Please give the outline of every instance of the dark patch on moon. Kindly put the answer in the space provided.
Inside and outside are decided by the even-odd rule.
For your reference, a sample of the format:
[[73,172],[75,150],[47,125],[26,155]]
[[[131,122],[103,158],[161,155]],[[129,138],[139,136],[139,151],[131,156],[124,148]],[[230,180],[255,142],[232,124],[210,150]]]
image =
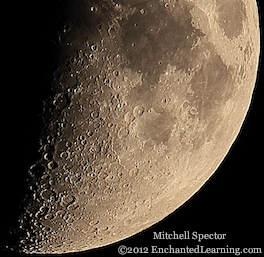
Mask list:
[[199,51],[203,52],[204,48],[210,51],[209,57],[203,56],[200,57],[200,62],[203,63],[200,70],[195,73],[191,81],[192,89],[194,91],[194,95],[189,99],[197,106],[200,111],[202,110],[202,115],[207,115],[209,111],[210,111],[221,104],[227,101],[231,97],[233,90],[232,77],[232,73],[231,68],[228,68],[219,55],[216,51],[215,47],[212,44],[208,43],[199,50]]
[[[206,124],[207,128],[204,135],[200,138],[211,140],[210,139],[219,123],[219,109],[233,96],[235,89],[235,85],[233,76],[234,72],[234,68],[225,64],[215,48],[210,42],[203,42],[203,45],[197,48],[197,59],[202,64],[200,69],[196,71],[190,83],[193,93],[188,95],[187,98],[190,102],[198,111],[198,117],[202,124]],[[202,145],[204,140],[196,140],[194,145],[197,150]]]
[[[188,96],[188,100],[199,110],[200,119],[207,120],[207,116],[214,111],[214,107],[218,107],[228,100],[232,94],[232,71],[223,61],[217,52],[214,46],[205,39],[203,39],[203,44],[198,47],[193,47],[198,38],[203,38],[203,33],[199,30],[192,27],[192,16],[190,12],[193,6],[183,1],[176,5],[173,14],[157,1],[153,1],[150,5],[149,2],[138,3],[130,6],[136,7],[136,11],[126,19],[119,22],[123,33],[121,34],[123,45],[122,50],[129,62],[126,67],[130,68],[135,72],[142,73],[143,84],[131,90],[130,99],[134,99],[150,107],[149,100],[155,96],[156,90],[150,90],[152,85],[157,85],[160,75],[164,73],[168,64],[176,67],[187,74],[189,69],[202,63],[200,70],[196,71],[191,81],[191,86],[194,93]],[[235,31],[241,31],[242,21],[241,18],[241,26],[235,26]],[[181,20],[177,20],[177,13],[180,13]],[[238,11],[244,8],[238,4]],[[222,8],[219,3],[220,13]],[[144,14],[141,13],[140,10],[144,10]],[[228,28],[226,33],[229,35]],[[208,56],[203,53],[207,52]],[[230,13],[227,17],[231,17]]]
[[230,39],[232,39],[240,35],[242,31],[243,27],[243,22],[246,18],[246,13],[244,3],[240,0],[232,0],[234,1],[226,0],[216,0],[216,8],[218,16],[217,22],[220,27],[224,30],[226,36]]
[[184,2],[179,3],[175,6],[174,15],[165,8],[165,6],[160,4],[159,1],[152,1],[131,5],[132,7],[136,7],[136,11],[126,19],[120,20],[120,24],[122,31],[121,35],[123,44],[122,50],[130,63],[126,66],[136,72],[143,73],[143,81],[147,85],[149,85],[157,83],[161,74],[166,70],[168,64],[177,65],[179,69],[187,69],[189,64],[189,56],[193,45],[202,34],[200,30],[194,28],[191,23],[192,19],[191,12],[190,14],[191,7]]
[[[142,73],[142,84],[131,90],[129,98],[136,103],[140,101],[142,104],[149,108],[153,106],[152,100],[157,93],[156,87],[159,81],[160,75],[164,73],[168,65],[176,66],[177,70],[185,72],[188,76],[188,69],[196,69],[197,65],[202,67],[196,71],[190,83],[193,93],[186,96],[187,98],[194,107],[198,109],[200,119],[202,123],[208,124],[208,136],[214,130],[216,123],[211,123],[211,115],[216,115],[216,108],[218,108],[230,98],[234,89],[232,81],[232,68],[227,66],[223,61],[215,48],[213,44],[209,43],[202,32],[192,26],[192,19],[191,10],[194,6],[183,0],[176,5],[171,13],[168,9],[157,1],[147,2],[138,2],[134,4],[130,3],[130,6],[135,8],[134,13],[126,18],[119,22],[121,29],[122,51],[130,63],[124,65],[135,72]],[[151,129],[145,128],[149,134],[149,138],[159,144],[164,141],[168,140],[173,124],[173,122],[168,131],[166,138],[162,139],[158,132],[159,128],[155,128],[155,132],[152,137]],[[203,41],[201,46],[193,47],[199,38]],[[241,26],[237,25],[234,31],[241,31],[242,21],[241,18]],[[157,113],[161,114],[162,110],[154,109]],[[243,6],[237,8],[242,10]],[[156,124],[152,124],[153,129]],[[221,8],[219,3],[220,12],[221,14]],[[228,18],[232,17],[229,13]],[[228,28],[227,35],[229,35]]]
[[151,140],[157,145],[162,144],[160,143],[166,144],[168,141],[170,137],[175,121],[170,115],[170,114],[166,112],[162,112],[154,115],[150,114],[144,114],[150,116],[149,118],[144,120],[144,121],[140,126],[139,131],[140,129],[140,136],[147,140]]

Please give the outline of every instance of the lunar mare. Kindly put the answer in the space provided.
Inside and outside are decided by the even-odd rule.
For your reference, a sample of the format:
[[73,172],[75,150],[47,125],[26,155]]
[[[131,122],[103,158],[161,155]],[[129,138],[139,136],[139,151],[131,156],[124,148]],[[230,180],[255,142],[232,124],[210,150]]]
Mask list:
[[239,131],[248,109],[255,83],[259,56],[259,28],[257,7],[255,0],[162,0],[158,1],[132,0],[72,1],[66,0],[61,3],[61,24],[56,43],[58,51],[57,68],[53,75],[52,96],[45,101],[43,112],[44,126],[39,151],[43,156],[29,168],[30,191],[24,202],[24,210],[19,219],[19,242],[16,249],[26,253],[64,253],[82,251],[104,246],[131,236],[153,225],[174,211],[192,196],[209,178],[217,168],[229,150]]

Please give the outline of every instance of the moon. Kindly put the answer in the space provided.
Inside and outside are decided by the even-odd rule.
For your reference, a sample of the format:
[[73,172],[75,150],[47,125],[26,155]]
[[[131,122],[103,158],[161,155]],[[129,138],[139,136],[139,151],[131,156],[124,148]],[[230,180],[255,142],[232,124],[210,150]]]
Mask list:
[[13,249],[25,253],[66,253],[83,251],[105,246],[132,236],[162,220],[193,196],[208,180],[217,169],[229,151],[241,128],[250,105],[257,74],[260,48],[259,23],[256,1],[236,0],[129,0],[75,1],[65,0],[60,5],[55,44],[57,54],[51,84],[51,94],[44,102],[42,115],[43,123],[38,150],[41,157],[28,168],[29,191],[22,204],[22,213],[19,217],[16,232],[20,238]]

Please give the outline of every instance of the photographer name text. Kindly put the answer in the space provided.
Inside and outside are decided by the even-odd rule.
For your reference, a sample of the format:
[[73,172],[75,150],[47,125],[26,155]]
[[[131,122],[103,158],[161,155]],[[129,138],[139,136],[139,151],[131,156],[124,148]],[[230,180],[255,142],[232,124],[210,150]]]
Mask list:
[[177,233],[174,231],[170,233],[163,231],[161,232],[153,232],[153,239],[156,240],[198,240],[196,241],[201,242],[204,240],[225,240],[226,238],[226,234],[222,234],[214,232],[215,233],[199,233],[196,231],[184,231],[181,233]]

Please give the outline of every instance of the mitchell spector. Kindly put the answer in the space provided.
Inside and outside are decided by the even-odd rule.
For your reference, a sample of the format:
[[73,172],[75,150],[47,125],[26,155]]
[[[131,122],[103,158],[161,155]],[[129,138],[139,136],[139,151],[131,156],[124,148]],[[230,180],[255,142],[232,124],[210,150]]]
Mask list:
[[153,232],[153,239],[166,240],[182,240],[189,239],[196,240],[199,242],[200,242],[205,239],[206,240],[223,240],[226,238],[226,234],[219,234],[215,232],[211,234],[206,234],[198,233],[197,231],[193,231],[191,234],[190,231],[184,231],[183,233],[179,233],[179,234],[174,231],[172,233],[168,233],[163,231],[161,232]]

